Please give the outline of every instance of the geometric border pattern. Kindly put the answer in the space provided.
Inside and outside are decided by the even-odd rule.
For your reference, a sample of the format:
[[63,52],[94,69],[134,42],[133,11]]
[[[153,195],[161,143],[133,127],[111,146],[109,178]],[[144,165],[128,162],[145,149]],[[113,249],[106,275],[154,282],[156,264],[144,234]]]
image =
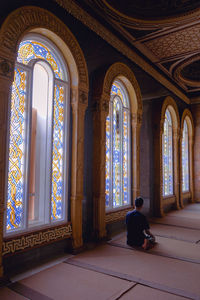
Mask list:
[[27,234],[12,238],[8,239],[5,239],[3,243],[3,256],[8,255],[15,253],[21,252],[21,251],[33,248],[41,245],[48,244],[55,241],[67,238],[70,238],[72,235],[72,228],[71,223],[67,224],[49,229],[45,229],[45,230],[32,233],[27,233]]
[[133,207],[130,207],[124,210],[119,211],[106,214],[106,224],[107,224],[119,221],[125,218],[126,215],[128,211],[134,210],[133,209]]

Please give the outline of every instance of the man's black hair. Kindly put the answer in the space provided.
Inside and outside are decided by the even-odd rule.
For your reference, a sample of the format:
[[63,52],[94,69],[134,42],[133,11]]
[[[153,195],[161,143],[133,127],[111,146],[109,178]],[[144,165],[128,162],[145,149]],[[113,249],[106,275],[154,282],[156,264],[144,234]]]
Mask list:
[[143,198],[139,197],[138,196],[135,200],[135,206],[137,207],[141,207],[142,206],[144,202]]

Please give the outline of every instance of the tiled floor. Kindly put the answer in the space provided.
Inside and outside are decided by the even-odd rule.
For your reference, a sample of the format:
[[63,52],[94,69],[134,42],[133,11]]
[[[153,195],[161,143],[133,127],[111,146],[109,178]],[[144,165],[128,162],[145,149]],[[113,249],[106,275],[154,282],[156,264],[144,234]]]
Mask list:
[[52,299],[61,300],[67,299],[96,300],[118,300],[144,300],[165,300],[200,299],[200,204],[190,204],[183,210],[173,212],[168,214],[165,218],[152,220],[151,227],[152,232],[156,235],[158,243],[155,249],[145,252],[127,247],[126,242],[125,232],[112,238],[112,240],[105,244],[79,254],[75,256],[69,255],[64,256],[48,264],[11,278],[11,284],[0,289],[0,299],[4,300],[11,299],[21,300],[25,299],[42,300]]

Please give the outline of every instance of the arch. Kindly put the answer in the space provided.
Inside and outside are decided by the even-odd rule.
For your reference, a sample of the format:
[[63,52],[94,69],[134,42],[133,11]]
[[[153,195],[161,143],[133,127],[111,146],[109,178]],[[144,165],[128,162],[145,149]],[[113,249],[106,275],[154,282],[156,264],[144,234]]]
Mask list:
[[162,106],[161,117],[161,127],[164,124],[165,114],[166,109],[168,108],[171,114],[172,118],[172,125],[174,129],[179,130],[180,130],[180,120],[179,115],[178,108],[176,103],[172,97],[168,96],[169,97],[166,97],[164,101]]
[[118,62],[110,66],[105,75],[102,87],[102,94],[108,95],[107,100],[110,95],[111,87],[115,79],[120,79],[126,88],[128,92],[130,101],[131,111],[132,114],[142,114],[142,101],[140,88],[134,74],[129,67],[122,63]]
[[[13,64],[14,63],[19,42],[22,40],[23,36],[29,32],[34,32],[39,33],[47,37],[59,48],[63,55],[66,59],[66,61],[71,61],[68,65],[70,72],[73,76],[71,78],[73,85],[81,87],[85,91],[87,92],[89,88],[88,75],[87,68],[84,56],[80,47],[75,37],[66,26],[63,22],[50,12],[44,9],[38,7],[30,6],[26,7],[22,7],[16,10],[9,15],[4,22],[1,28],[0,33],[0,38],[1,52],[6,53],[7,58],[11,60]],[[75,78],[78,73],[78,83]]]
[[[1,153],[1,161],[6,161],[6,125],[8,118],[9,91],[14,77],[14,67],[16,59],[18,46],[23,37],[30,33],[39,34],[46,37],[49,40],[59,49],[64,59],[69,71],[69,79],[71,92],[70,95],[70,101],[72,108],[72,152],[71,181],[71,218],[70,229],[72,224],[73,230],[72,234],[73,238],[73,247],[78,248],[82,246],[82,206],[81,202],[83,198],[83,164],[84,132],[84,116],[87,105],[89,85],[88,74],[86,62],[82,51],[76,39],[63,22],[50,12],[42,8],[31,6],[25,6],[13,11],[5,20],[0,29],[0,44],[1,64],[0,68],[1,74],[1,79],[0,84],[2,120],[4,125],[0,125],[0,136],[3,141],[5,146]],[[0,200],[1,207],[0,212],[3,216],[3,211],[5,200],[5,188],[3,189]],[[5,162],[1,167],[1,173],[5,175],[7,166]],[[2,238],[3,232],[3,222],[1,217],[0,226],[0,238]],[[5,180],[2,175],[1,186],[5,187]],[[69,225],[63,224],[64,228]],[[35,246],[32,243],[30,247]],[[79,222],[76,221],[78,218]]]
[[[192,114],[189,109],[185,109],[183,112],[181,120],[181,128],[180,133],[181,131],[180,138],[180,145],[181,149],[180,154],[180,178],[181,176],[180,185],[180,203],[181,207],[184,207],[184,200],[186,199],[190,201],[190,202],[194,202],[194,185],[193,181],[194,177],[194,152],[193,154],[194,148],[193,150],[194,144],[194,124]],[[189,189],[188,193],[184,193],[182,189],[182,184],[183,180],[182,175],[182,141],[183,135],[184,121],[186,121],[188,128],[189,148]]]
[[131,195],[134,198],[139,195],[140,190],[139,177],[140,162],[139,161],[139,135],[142,117],[142,101],[140,89],[137,81],[133,73],[130,68],[121,62],[116,62],[107,69],[100,70],[96,74],[93,89],[94,113],[94,153],[99,153],[100,148],[100,155],[94,157],[94,201],[95,219],[94,221],[95,227],[98,237],[102,237],[106,235],[105,227],[106,223],[117,219],[121,219],[125,216],[127,209],[120,208],[122,210],[115,212],[108,212],[106,215],[105,208],[105,164],[106,124],[106,119],[109,112],[109,108],[111,89],[112,85],[115,80],[119,80],[125,88],[128,94],[130,106],[130,111],[131,119],[130,123],[132,140],[131,144],[133,155],[131,155],[132,161],[132,180],[131,184],[132,188]]
[[[178,210],[180,208],[179,203],[179,149],[180,127],[180,122],[178,108],[176,104],[176,103],[172,97],[168,96],[169,97],[166,97],[163,103],[161,111],[160,124],[160,188],[160,200],[161,214],[163,214],[163,212],[166,206],[173,207],[177,208]],[[165,113],[167,109],[170,113],[172,121],[173,149],[173,195],[167,196],[163,196],[163,188],[164,190],[163,183],[163,145],[162,138],[164,130]]]

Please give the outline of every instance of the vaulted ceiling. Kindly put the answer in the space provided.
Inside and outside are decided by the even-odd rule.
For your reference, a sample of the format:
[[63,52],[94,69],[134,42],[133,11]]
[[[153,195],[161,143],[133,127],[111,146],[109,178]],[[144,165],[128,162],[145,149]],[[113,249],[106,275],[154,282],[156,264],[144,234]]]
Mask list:
[[130,46],[139,53],[158,70],[168,78],[186,94],[188,98],[200,96],[200,0],[117,0],[83,0],[78,2],[87,8],[102,20],[106,21],[109,25],[112,31],[126,42]]

